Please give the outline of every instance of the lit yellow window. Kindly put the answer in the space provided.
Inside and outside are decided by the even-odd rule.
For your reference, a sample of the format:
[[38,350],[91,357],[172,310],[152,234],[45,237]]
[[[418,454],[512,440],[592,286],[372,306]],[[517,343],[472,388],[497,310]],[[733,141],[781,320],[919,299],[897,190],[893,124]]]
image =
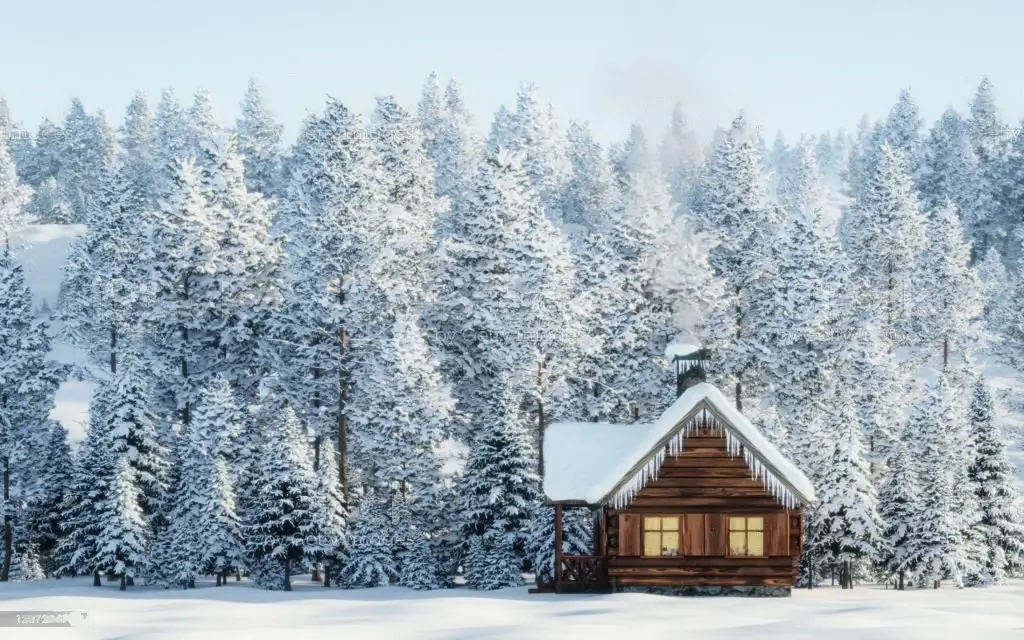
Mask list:
[[729,556],[764,556],[764,517],[729,517]]
[[645,516],[643,520],[644,538],[643,556],[679,556],[679,517]]

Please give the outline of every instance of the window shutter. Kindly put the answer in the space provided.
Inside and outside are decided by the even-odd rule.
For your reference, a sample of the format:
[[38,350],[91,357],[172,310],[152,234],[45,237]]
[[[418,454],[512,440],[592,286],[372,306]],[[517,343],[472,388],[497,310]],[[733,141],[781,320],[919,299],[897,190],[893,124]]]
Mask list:
[[623,513],[619,515],[619,545],[618,554],[621,556],[640,556],[642,552],[642,523],[641,516],[633,514]]
[[683,515],[681,519],[682,529],[682,556],[705,556],[705,543],[706,515],[689,513]]
[[707,514],[706,521],[705,554],[709,556],[726,556],[728,540],[727,517],[723,514]]
[[769,514],[765,516],[765,549],[766,555],[771,557],[790,556],[789,541],[789,517],[787,512],[777,513]]

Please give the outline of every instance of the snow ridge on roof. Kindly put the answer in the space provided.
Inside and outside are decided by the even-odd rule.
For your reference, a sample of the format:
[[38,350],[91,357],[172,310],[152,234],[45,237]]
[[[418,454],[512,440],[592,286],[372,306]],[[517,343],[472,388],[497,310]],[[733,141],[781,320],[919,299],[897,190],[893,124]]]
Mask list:
[[728,448],[733,455],[743,455],[754,476],[762,480],[768,490],[787,506],[815,501],[815,491],[810,481],[769,442],[748,419],[736,410],[716,387],[708,383],[700,383],[688,389],[652,424],[619,425],[584,423],[554,423],[546,429],[543,443],[545,460],[544,492],[550,501],[581,501],[589,504],[610,503],[622,507],[652,477],[656,476],[666,452],[674,454],[682,450],[687,432],[693,429],[699,416],[725,431]]

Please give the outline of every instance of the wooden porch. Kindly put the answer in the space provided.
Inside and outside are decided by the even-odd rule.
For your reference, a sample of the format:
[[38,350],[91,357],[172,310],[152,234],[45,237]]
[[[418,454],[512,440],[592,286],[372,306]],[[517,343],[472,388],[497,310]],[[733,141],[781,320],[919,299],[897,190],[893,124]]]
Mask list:
[[[610,591],[608,576],[608,559],[603,555],[573,555],[563,554],[563,528],[562,524],[563,505],[556,502],[554,506],[555,522],[555,535],[554,582],[540,583],[534,588],[530,589],[530,593],[581,593],[585,592],[606,593]],[[604,553],[603,546],[600,541],[604,538],[595,528],[595,552]]]

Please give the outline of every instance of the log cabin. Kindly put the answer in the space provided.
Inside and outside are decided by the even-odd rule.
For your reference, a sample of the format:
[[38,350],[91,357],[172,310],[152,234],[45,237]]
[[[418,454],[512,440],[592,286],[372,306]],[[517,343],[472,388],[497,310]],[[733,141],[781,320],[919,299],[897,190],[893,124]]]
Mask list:
[[[555,512],[554,584],[538,584],[536,591],[635,591],[681,595],[733,595],[786,596],[794,585],[802,546],[802,507],[814,501],[814,487],[718,389],[704,380],[708,351],[688,346],[675,346],[668,353],[676,368],[677,400],[652,424],[553,423],[545,430],[542,443],[545,462],[543,493]],[[572,508],[590,509],[595,523],[592,555],[563,554],[562,523],[564,510]]]

